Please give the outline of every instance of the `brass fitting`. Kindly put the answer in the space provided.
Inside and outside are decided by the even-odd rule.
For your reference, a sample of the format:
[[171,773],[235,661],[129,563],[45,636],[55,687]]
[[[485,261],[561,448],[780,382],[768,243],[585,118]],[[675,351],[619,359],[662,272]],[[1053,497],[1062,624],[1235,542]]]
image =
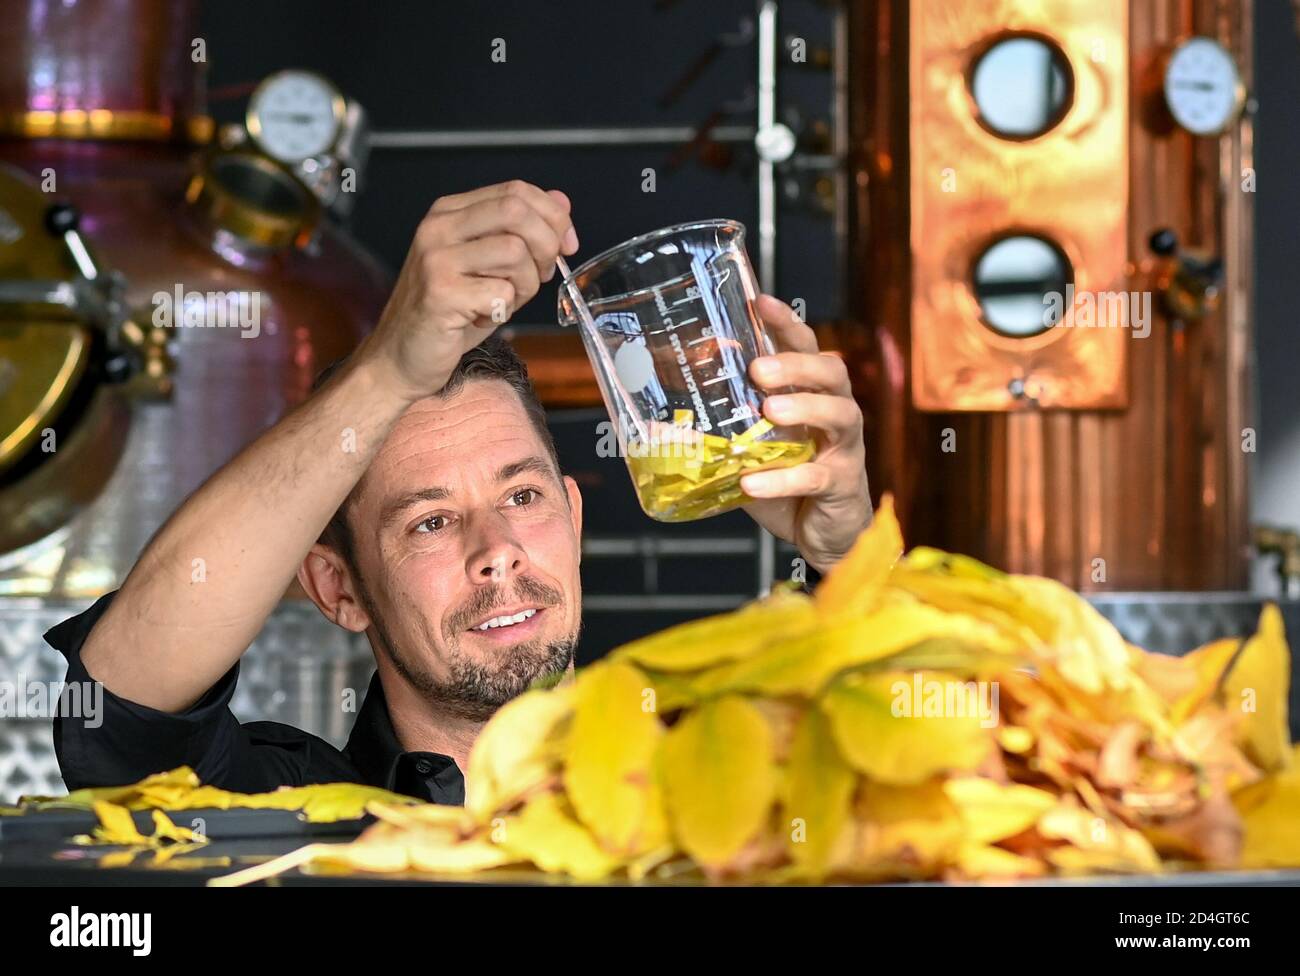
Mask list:
[[1278,569],[1283,595],[1289,597],[1300,596],[1300,531],[1265,525],[1258,525],[1253,528],[1252,536],[1254,546],[1259,553],[1266,556],[1275,555],[1279,557]]

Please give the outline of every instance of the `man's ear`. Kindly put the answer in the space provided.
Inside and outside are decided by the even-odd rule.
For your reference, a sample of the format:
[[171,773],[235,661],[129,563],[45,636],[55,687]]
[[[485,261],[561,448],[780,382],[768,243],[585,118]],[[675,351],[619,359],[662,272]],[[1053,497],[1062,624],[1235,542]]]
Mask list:
[[326,618],[347,630],[359,633],[364,632],[370,625],[370,617],[357,597],[353,577],[346,562],[338,552],[330,547],[317,543],[312,547],[298,570],[297,577],[305,592]]
[[563,480],[568,498],[575,537],[580,541],[582,537],[582,497],[576,479],[566,475]]

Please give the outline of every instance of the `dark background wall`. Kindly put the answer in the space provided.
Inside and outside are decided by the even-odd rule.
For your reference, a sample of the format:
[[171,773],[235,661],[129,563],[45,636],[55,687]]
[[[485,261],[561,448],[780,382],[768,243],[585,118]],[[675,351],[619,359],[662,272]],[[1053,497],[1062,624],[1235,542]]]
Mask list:
[[[719,37],[738,35],[755,14],[753,0],[510,0],[458,2],[341,2],[337,0],[227,0],[205,4],[201,25],[209,52],[209,87],[213,92],[257,80],[282,67],[318,70],[365,106],[376,131],[516,129],[698,125],[718,111],[723,125],[753,124],[755,43],[725,45],[670,105],[661,101]],[[684,220],[726,216],[758,229],[753,148],[741,144],[724,170],[692,158],[674,164],[672,146],[641,146],[475,149],[377,149],[372,155],[369,175],[353,221],[357,234],[396,268],[417,222],[437,196],[516,177],[569,193],[582,242],[581,259],[641,232]],[[782,209],[781,283],[809,301],[809,315],[826,316],[838,311],[830,220],[797,206]],[[826,118],[831,80],[826,71],[790,68],[782,73],[784,112]],[[828,43],[831,23],[827,8],[814,0],[791,0],[783,6],[782,31]],[[554,325],[555,290],[552,284],[515,321]],[[218,118],[240,119],[246,98],[214,104]],[[642,192],[643,169],[656,169],[656,193]],[[494,63],[491,56],[496,38],[505,41],[506,62]]]

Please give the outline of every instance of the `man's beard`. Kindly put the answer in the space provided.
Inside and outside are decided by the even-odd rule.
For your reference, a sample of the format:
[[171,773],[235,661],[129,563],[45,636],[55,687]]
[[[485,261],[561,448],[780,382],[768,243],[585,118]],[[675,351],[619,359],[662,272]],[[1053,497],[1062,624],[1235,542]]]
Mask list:
[[442,710],[468,719],[485,720],[504,704],[526,691],[536,679],[566,670],[572,662],[579,634],[577,629],[560,639],[534,639],[501,650],[494,660],[474,660],[462,650],[462,639],[471,626],[497,608],[520,603],[531,603],[548,611],[563,604],[560,591],[528,575],[515,579],[513,589],[496,584],[482,586],[465,605],[447,616],[441,636],[448,676],[445,680],[435,676],[420,655],[410,655],[396,645],[363,584],[357,580],[368,612],[384,648],[398,673],[427,699]]

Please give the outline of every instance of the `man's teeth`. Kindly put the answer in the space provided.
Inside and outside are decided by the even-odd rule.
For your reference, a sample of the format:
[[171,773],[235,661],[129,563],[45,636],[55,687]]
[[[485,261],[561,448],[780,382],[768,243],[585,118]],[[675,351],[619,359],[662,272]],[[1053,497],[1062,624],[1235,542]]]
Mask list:
[[474,629],[481,631],[514,625],[530,618],[538,612],[534,609],[528,609],[512,616],[501,616],[495,617],[476,627]]

